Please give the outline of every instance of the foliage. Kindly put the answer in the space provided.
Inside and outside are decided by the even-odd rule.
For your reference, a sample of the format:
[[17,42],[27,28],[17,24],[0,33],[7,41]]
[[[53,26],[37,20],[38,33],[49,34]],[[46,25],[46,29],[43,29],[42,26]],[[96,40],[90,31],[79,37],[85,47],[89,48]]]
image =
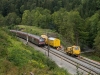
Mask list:
[[[8,53],[7,48],[9,45],[8,43],[10,43],[8,40],[8,39],[7,39],[8,35],[6,34],[6,32],[4,32],[4,29],[0,28],[0,41],[1,43],[0,43],[0,58],[3,58],[6,57]],[[8,43],[7,43],[8,42]]]
[[21,19],[19,19],[21,18],[17,16],[16,13],[9,13],[5,18],[5,23],[6,25],[10,25],[19,24]]
[[[0,66],[0,75],[18,75],[27,74],[27,75],[31,72],[35,73],[33,74],[41,75],[45,75],[43,74],[47,75],[48,73],[48,75],[59,74],[57,73],[59,71],[58,68],[59,69],[56,64],[50,60],[45,57],[45,55],[41,53],[40,52],[35,50],[31,47],[25,45],[17,39],[16,41],[16,39],[13,35],[12,37],[10,33],[8,35],[8,30],[4,28],[1,27],[0,30],[0,42],[3,42],[1,43],[0,44],[0,63],[1,61]],[[61,70],[59,73],[60,74],[61,72],[62,74],[63,75],[67,74],[69,75],[65,70]],[[54,68],[55,69],[56,73],[53,72]],[[57,67],[57,69],[55,68]],[[7,47],[4,47],[5,46]]]
[[51,59],[46,59],[45,63],[49,68],[49,70],[53,70],[53,69],[57,68],[57,66],[54,61],[49,60]]
[[94,40],[97,34],[98,30],[97,30],[99,23],[100,18],[99,20],[100,13],[99,15],[98,12],[94,14],[94,15],[87,19],[86,23],[87,27],[87,31],[89,32],[88,41],[87,39],[89,46],[89,47],[93,47]]
[[13,63],[17,66],[21,66],[26,65],[26,62],[27,64],[30,58],[31,58],[29,53],[25,50],[19,50],[15,49],[13,50],[12,50],[8,57],[8,60],[11,62],[15,62]]
[[94,40],[95,41],[94,44],[94,48],[95,46],[97,57],[98,55],[100,59],[100,21],[98,21],[97,28],[97,34]]
[[[73,26],[72,25],[68,23],[68,12],[67,12],[63,9],[60,10],[56,12],[52,15],[53,21],[53,22],[57,27],[57,31],[61,34],[67,39],[65,40],[70,40],[68,41],[72,43],[74,39],[73,35],[74,36],[73,30]],[[66,33],[66,34],[65,35],[65,33]],[[69,34],[70,34],[70,35],[69,36]]]
[[[40,35],[49,33],[53,33],[56,32],[49,29],[43,29],[39,27],[33,26],[21,25],[17,25],[16,27],[15,25],[13,29],[16,29],[17,26],[17,29],[25,32],[31,33],[36,35]],[[57,33],[55,33],[55,34],[56,34]]]
[[95,52],[86,53],[82,54],[84,56],[90,59],[94,60],[98,62],[100,62],[99,52],[97,50],[97,54],[95,54]]
[[[63,35],[64,36],[62,37],[67,39],[64,39],[65,45],[66,47],[66,43],[68,46],[69,42],[71,44],[76,44],[81,46],[82,50],[87,50],[87,48],[93,48],[96,50],[96,54],[97,56],[100,51],[99,48],[99,38],[100,30],[98,30],[99,26],[100,16],[100,0],[65,0],[26,0],[0,0],[0,26],[4,26],[5,25],[9,26],[9,29],[14,28],[12,27],[18,24],[21,24],[35,26],[40,27],[44,29],[51,29]],[[34,34],[40,34],[34,30]],[[33,30],[32,28],[29,30]],[[48,32],[46,31],[44,30],[44,32]],[[4,49],[3,47],[2,49]]]
[[50,21],[51,17],[50,18],[51,14],[50,16],[50,11],[46,9],[41,8],[37,8],[33,10],[32,11],[26,10],[25,10],[22,17],[22,24],[31,25],[32,25],[44,28],[48,28],[49,26]]
[[[82,41],[78,39],[82,39],[82,35],[84,35],[81,33],[84,32],[85,34],[85,31],[83,27],[81,27],[85,24],[83,22],[85,21],[80,17],[79,12],[75,11],[72,11],[68,12],[64,10],[66,9],[60,9],[60,10],[56,12],[52,15],[53,21],[53,22],[58,28],[57,29],[59,32],[61,34],[65,37],[68,42],[69,39],[69,42],[73,43],[74,45],[74,43],[78,44],[79,41]],[[82,30],[82,32],[80,31]]]
[[59,10],[60,8],[64,8],[68,11],[73,10],[78,10],[80,12],[81,16],[86,18],[87,17],[92,15],[96,12],[94,11],[98,11],[100,8],[100,1],[98,0],[95,1],[95,0],[90,1],[92,0],[73,0],[75,1],[71,0],[47,0],[49,1],[43,0],[37,0],[39,1],[35,0],[30,0],[26,1],[22,0],[23,1],[17,0],[18,1],[8,0],[10,1],[4,0],[0,0],[1,5],[0,6],[0,13],[4,16],[5,16],[10,13],[13,12],[17,13],[18,16],[21,16],[24,11],[27,10],[32,10],[37,7],[43,7],[41,8],[49,9],[52,13]]
[[0,14],[0,26],[3,25],[4,25],[5,18],[4,18],[2,14]]

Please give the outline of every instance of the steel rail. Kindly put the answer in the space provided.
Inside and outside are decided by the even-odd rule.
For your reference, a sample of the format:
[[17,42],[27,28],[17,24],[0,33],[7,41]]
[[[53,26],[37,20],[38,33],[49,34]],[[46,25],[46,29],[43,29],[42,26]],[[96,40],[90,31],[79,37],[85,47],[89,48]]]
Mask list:
[[[98,73],[91,69],[85,66],[74,61],[70,59],[65,57],[62,55],[57,53],[57,52],[50,50],[49,52],[58,57],[61,58],[66,61],[70,63],[75,66],[79,65],[81,65],[77,67],[83,70],[88,73],[89,73],[93,75],[99,75]],[[45,49],[44,47],[43,49],[47,51],[46,47]],[[73,64],[73,62],[74,62],[74,63]],[[84,70],[84,68],[85,68],[85,69]],[[86,71],[86,69],[87,69],[87,70]],[[87,71],[88,70],[90,71]],[[90,72],[91,70],[91,73]],[[96,74],[94,74],[94,73],[95,73]]]

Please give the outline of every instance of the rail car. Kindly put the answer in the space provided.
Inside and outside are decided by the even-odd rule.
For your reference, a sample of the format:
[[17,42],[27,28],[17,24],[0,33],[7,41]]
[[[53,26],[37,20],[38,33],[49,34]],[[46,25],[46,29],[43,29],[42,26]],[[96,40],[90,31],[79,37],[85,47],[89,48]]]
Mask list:
[[20,31],[13,30],[9,30],[14,33],[19,37],[29,41],[39,46],[44,46],[45,45],[45,41],[42,37],[35,35],[24,32]]
[[46,35],[41,35],[41,37],[45,39],[45,44],[48,44],[48,36]]
[[63,50],[68,54],[71,55],[79,56],[81,51],[80,48],[80,46],[70,46],[72,47],[68,47]]
[[45,43],[48,45],[52,46],[52,47],[57,49],[58,50],[59,50],[61,46],[60,41],[60,39],[52,37],[48,37],[45,35],[41,35],[41,37],[45,39]]

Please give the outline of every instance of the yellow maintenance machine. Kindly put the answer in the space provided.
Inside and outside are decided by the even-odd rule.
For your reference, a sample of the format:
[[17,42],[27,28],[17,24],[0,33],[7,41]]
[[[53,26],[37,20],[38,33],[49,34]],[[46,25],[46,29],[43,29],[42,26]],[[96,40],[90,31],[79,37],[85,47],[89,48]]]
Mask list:
[[68,54],[72,55],[79,56],[81,51],[80,50],[80,46],[70,46],[72,47],[67,47],[64,51]]

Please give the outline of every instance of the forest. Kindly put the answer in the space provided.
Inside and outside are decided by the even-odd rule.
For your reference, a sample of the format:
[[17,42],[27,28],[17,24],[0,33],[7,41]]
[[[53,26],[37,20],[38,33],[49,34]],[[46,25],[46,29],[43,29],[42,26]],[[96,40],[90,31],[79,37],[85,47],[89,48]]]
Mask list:
[[0,26],[8,26],[10,27],[21,24],[23,25],[27,25],[40,27],[44,29],[51,29],[61,34],[65,39],[66,37],[66,42],[69,42],[73,44],[80,45],[84,51],[84,49],[86,49],[90,48],[95,50],[95,54],[100,57],[100,0],[0,0]]

